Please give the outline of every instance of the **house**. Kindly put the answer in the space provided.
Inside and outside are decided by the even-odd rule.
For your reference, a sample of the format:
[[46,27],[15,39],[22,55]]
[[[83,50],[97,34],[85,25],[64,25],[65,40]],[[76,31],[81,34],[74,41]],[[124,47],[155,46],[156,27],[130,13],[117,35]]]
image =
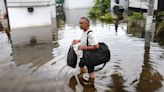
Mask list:
[[[111,3],[116,3],[114,2],[119,1],[120,5],[122,5],[126,10],[139,11],[146,12],[148,8],[149,0],[111,0]],[[164,0],[154,0],[154,9],[158,11],[164,11],[164,6],[163,8]],[[113,5],[115,4],[111,4],[111,8],[112,6]]]
[[[129,11],[136,11],[147,12],[148,7],[149,3],[149,0],[128,0],[128,2],[129,8],[128,6]],[[154,0],[154,10],[158,10],[158,0]]]
[[54,21],[56,16],[55,1],[56,0],[7,0],[8,16],[9,16],[11,32],[11,37],[13,44],[13,45],[20,44],[29,44],[31,40],[35,38],[38,44],[39,43],[51,42],[52,40],[52,29]]

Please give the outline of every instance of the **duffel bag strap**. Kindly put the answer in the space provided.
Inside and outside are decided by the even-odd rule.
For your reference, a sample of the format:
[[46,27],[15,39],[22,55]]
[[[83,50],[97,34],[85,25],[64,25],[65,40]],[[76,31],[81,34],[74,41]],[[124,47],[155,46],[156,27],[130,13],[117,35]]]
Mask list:
[[89,33],[93,31],[91,30],[90,29],[87,33],[87,47],[89,45],[88,36]]
[[95,70],[95,72],[99,71],[105,67],[106,63],[104,63],[102,67]]

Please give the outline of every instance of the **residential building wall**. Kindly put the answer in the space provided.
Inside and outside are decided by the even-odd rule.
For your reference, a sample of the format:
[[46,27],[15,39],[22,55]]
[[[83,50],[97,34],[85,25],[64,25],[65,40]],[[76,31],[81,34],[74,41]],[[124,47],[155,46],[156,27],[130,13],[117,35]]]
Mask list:
[[27,7],[23,7],[19,8],[18,7],[10,8],[8,10],[9,13],[10,25],[12,29],[15,28],[30,27],[35,26],[50,25],[51,23],[51,13],[50,8],[52,7],[48,6],[49,7],[45,6],[47,7],[34,7],[33,6],[34,10],[32,13],[28,12]]
[[83,8],[89,8],[93,6],[94,4],[94,0],[65,0],[64,3],[64,7],[68,9],[72,9]]
[[[33,0],[8,0],[8,10],[10,22],[11,29],[16,28],[29,27],[33,26],[50,25],[51,23],[51,5],[50,7],[51,2],[50,1],[52,0],[39,0],[41,1]],[[33,8],[33,12],[28,12],[28,8],[31,7]]]
[[[37,43],[47,43],[52,42],[52,35],[53,23],[53,19],[55,19],[56,15],[55,4],[55,0],[7,0],[8,4],[8,13],[10,21],[11,32],[11,36],[13,44],[13,45],[24,44],[30,44],[31,40],[34,39],[35,39]],[[31,12],[28,11],[28,8],[33,8],[33,11]]]
[[[144,9],[148,9],[148,3],[149,5],[148,1],[150,0],[129,0],[129,7],[136,8]],[[154,9],[157,10],[158,6],[158,0],[153,0],[155,1],[154,5]]]

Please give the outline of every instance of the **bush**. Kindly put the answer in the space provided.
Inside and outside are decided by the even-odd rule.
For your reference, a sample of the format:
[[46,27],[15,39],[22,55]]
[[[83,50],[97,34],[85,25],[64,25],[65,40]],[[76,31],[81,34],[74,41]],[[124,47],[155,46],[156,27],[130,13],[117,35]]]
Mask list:
[[94,7],[90,9],[89,14],[90,17],[96,18],[100,16],[100,12],[102,12],[97,8],[99,7]]
[[135,36],[142,37],[143,38],[144,37],[145,23],[145,19],[143,15],[141,13],[137,12],[133,12],[132,15],[131,14],[128,18],[128,33],[134,34],[132,35]]
[[89,11],[89,17],[93,19],[95,19],[96,18],[101,20],[104,21],[111,23],[113,18],[112,17],[109,12],[110,6],[110,0],[95,0],[95,3],[94,7],[92,7]]
[[161,21],[157,27],[157,31],[156,29],[155,33],[157,37],[160,35],[160,32],[161,34],[163,30],[164,32],[164,21],[162,21],[162,23]]
[[110,13],[106,13],[105,15],[100,17],[99,19],[104,22],[108,23],[112,23],[113,22],[113,18],[111,14]]
[[128,21],[131,25],[131,26],[135,26],[139,24],[140,22],[145,21],[145,19],[143,15],[141,13],[137,12],[133,12],[132,15],[129,16]]
[[137,12],[133,12],[132,15],[129,16],[129,21],[132,22],[136,22],[141,21],[146,19],[144,17],[141,13]]

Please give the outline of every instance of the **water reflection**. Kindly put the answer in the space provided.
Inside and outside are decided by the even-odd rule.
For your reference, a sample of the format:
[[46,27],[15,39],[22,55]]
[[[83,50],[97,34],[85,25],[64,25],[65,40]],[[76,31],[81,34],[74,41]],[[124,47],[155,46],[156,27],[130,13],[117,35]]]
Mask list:
[[57,28],[62,28],[65,24],[66,18],[65,13],[63,7],[59,7],[61,8],[57,8],[56,15],[57,24]]
[[76,92],[76,85],[78,84],[76,79],[75,76],[72,76],[70,79],[69,83],[69,87],[74,91],[72,92]]
[[153,92],[158,91],[158,88],[159,90],[162,86],[162,82],[163,78],[161,74],[153,68],[154,66],[152,65],[152,61],[150,61],[150,47],[145,47],[144,59],[143,63],[144,63],[142,67],[142,72],[141,72],[139,81],[136,88],[137,92]]
[[37,43],[48,43],[52,42],[52,27],[50,26],[39,26],[41,27],[37,27],[23,28],[13,29],[11,32],[11,36],[13,45],[24,44],[29,44],[31,43],[31,39],[32,41],[34,37],[36,42]]
[[110,86],[112,92],[126,92],[124,88],[125,87],[124,84],[125,80],[124,80],[122,75],[118,73],[113,74],[111,75],[112,79],[112,84]]
[[29,68],[34,68],[33,72],[35,71],[41,66],[45,64],[52,59],[53,55],[52,57],[52,53],[53,45],[51,44],[36,44],[38,45],[30,46],[32,45],[20,46],[14,46],[13,49],[13,55],[14,61],[17,67],[21,65],[26,65],[30,64]]
[[[76,89],[79,88],[76,86],[82,86],[82,91],[80,92],[97,92],[94,84],[92,83],[87,83],[87,81],[85,79],[78,77],[78,79],[77,81],[75,76],[72,76],[70,79],[69,83],[69,87],[74,91],[72,92],[78,92],[76,91],[80,89]],[[79,85],[78,83],[79,80]]]

